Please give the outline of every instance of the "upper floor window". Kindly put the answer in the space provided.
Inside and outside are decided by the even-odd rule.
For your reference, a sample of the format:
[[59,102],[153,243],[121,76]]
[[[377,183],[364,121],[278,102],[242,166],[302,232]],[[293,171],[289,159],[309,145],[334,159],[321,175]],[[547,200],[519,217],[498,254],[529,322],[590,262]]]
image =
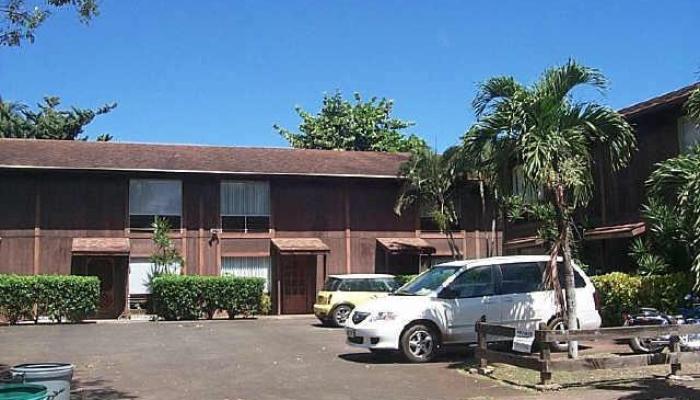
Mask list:
[[514,167],[512,171],[512,194],[514,195],[521,196],[524,200],[529,201],[535,201],[538,197],[538,193],[534,186],[526,180],[523,165],[519,165]]
[[700,125],[698,122],[688,118],[681,118],[678,120],[679,138],[679,153],[686,153],[693,147],[700,144]]
[[[428,232],[439,232],[440,230],[439,225],[433,216],[431,208],[427,206],[423,205],[420,208],[420,230]],[[462,218],[462,205],[461,198],[454,199],[453,204],[457,220],[456,220],[447,228],[452,231],[456,231],[460,229]]]
[[129,225],[131,229],[151,229],[156,216],[166,219],[173,229],[179,229],[181,225],[182,203],[182,186],[181,181],[177,180],[153,179],[131,179],[129,187]]
[[268,182],[254,181],[228,181],[221,184],[221,226],[224,231],[249,232],[268,232],[270,227],[270,191]]

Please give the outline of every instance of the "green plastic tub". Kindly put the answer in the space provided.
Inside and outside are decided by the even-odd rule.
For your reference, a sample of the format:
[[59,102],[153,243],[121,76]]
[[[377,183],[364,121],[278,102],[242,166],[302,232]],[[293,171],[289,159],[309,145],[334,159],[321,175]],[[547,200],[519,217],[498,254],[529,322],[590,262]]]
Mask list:
[[25,384],[0,384],[0,400],[44,400],[48,398],[47,388],[41,385]]

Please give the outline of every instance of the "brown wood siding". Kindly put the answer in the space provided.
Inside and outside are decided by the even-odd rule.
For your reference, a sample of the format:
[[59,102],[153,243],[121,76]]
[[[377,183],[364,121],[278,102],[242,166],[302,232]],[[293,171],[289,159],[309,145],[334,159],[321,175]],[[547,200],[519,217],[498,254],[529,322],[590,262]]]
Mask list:
[[32,274],[34,262],[34,237],[4,237],[0,243],[0,273]]
[[279,231],[339,231],[344,230],[343,190],[341,186],[331,180],[321,179],[314,180],[300,179],[276,179],[271,184],[274,189],[271,195],[272,209],[274,213],[274,230]]
[[401,186],[395,182],[351,182],[349,186],[350,214],[350,228],[354,231],[415,231],[417,207],[415,206],[403,211],[401,218],[394,213],[394,206]]
[[35,195],[36,187],[35,180],[27,174],[0,174],[0,210],[0,237],[2,237],[3,230],[14,230],[33,229],[35,221]]

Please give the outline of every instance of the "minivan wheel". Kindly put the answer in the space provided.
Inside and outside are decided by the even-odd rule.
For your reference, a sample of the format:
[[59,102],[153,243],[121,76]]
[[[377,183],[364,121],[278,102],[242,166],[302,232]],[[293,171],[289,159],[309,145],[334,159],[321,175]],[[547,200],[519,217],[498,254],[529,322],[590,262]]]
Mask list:
[[418,363],[428,362],[435,358],[438,348],[438,338],[436,332],[430,327],[423,324],[416,324],[405,330],[401,337],[400,344],[400,349],[403,355],[408,361]]
[[345,325],[349,316],[352,311],[352,307],[348,305],[342,304],[333,309],[331,316],[331,321],[333,325],[337,327],[341,327]]
[[[549,322],[547,326],[549,330],[559,331],[563,331],[567,330],[567,323],[561,318],[557,318]],[[558,352],[564,352],[568,350],[568,342],[551,342],[550,347],[551,351]]]

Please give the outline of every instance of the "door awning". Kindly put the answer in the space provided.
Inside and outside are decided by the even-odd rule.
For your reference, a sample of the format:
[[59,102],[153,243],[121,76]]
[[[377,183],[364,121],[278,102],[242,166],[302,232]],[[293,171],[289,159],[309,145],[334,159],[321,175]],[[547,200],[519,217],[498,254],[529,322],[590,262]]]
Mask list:
[[643,234],[646,230],[645,222],[636,222],[632,223],[598,227],[585,230],[584,235],[584,240],[597,240],[610,239],[631,238]]
[[99,255],[128,255],[130,251],[130,244],[128,238],[74,238],[72,242],[72,254]]
[[391,253],[403,253],[434,254],[436,251],[435,247],[431,245],[425,240],[421,238],[409,237],[405,237],[403,238],[377,238],[377,242],[387,251]]
[[330,249],[324,242],[317,238],[274,238],[270,240],[279,253],[284,254],[311,254],[326,253],[330,252]]
[[529,236],[527,237],[518,238],[505,241],[504,246],[507,249],[518,249],[534,247],[541,246],[545,242],[537,236]]

